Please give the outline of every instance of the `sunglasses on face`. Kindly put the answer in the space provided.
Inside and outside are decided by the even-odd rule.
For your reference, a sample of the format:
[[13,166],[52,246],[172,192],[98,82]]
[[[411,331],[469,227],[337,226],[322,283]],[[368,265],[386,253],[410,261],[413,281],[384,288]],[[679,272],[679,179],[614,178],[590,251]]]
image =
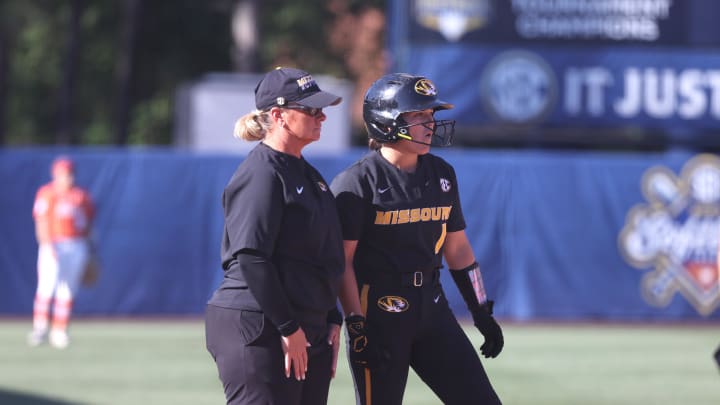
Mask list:
[[312,117],[318,117],[323,113],[323,109],[321,108],[317,108],[309,107],[297,104],[290,104],[286,106],[285,107],[285,108],[290,109],[297,110],[303,113]]

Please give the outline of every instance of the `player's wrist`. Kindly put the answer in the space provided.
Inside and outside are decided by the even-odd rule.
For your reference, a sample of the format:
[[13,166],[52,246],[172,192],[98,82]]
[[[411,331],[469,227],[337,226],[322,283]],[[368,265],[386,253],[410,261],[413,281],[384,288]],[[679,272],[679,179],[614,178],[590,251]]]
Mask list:
[[460,272],[470,272],[475,270],[479,270],[480,267],[478,262],[474,260],[471,264],[463,268],[455,269],[450,268],[449,270],[455,272],[455,271]]
[[279,326],[278,329],[282,336],[287,337],[291,335],[301,328],[298,322],[294,320],[291,320]]
[[494,301],[490,300],[485,300],[484,302],[480,303],[480,309],[484,312],[492,316],[493,312]]
[[337,307],[335,307],[328,312],[327,319],[327,323],[332,324],[338,325],[342,325],[343,321],[342,315]]
[[345,321],[346,323],[350,323],[360,321],[365,321],[365,317],[360,314],[356,314],[351,312],[345,317]]

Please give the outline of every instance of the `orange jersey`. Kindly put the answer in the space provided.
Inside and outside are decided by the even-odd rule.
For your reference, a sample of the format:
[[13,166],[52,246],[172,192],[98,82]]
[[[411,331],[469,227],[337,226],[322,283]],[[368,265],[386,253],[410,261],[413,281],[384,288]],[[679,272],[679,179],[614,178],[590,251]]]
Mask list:
[[65,192],[58,192],[50,183],[41,187],[37,193],[33,209],[33,217],[37,220],[44,217],[49,223],[51,241],[56,241],[71,238],[88,236],[90,229],[90,224],[94,215],[94,208],[89,193],[76,186]]

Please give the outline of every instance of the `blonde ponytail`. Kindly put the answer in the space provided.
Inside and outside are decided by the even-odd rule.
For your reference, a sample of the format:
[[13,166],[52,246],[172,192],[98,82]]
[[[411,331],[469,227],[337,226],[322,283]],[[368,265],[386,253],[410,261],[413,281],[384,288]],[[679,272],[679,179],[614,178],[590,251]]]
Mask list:
[[238,119],[235,124],[234,129],[233,136],[238,139],[248,141],[258,141],[263,140],[272,126],[272,121],[269,112],[265,111],[255,110]]

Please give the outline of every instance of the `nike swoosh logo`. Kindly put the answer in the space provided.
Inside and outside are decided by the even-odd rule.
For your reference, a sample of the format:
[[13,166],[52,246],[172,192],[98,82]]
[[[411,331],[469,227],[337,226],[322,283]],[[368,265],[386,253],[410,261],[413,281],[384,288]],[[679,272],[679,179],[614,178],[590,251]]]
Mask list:
[[296,190],[298,194],[302,194],[302,193],[304,189],[304,187],[300,186],[302,187],[296,187]]
[[385,193],[387,191],[392,187],[390,186],[389,186],[385,188],[378,188],[377,191],[381,194]]
[[441,294],[438,295],[438,296],[433,299],[434,303],[438,303],[439,300],[441,296]]

